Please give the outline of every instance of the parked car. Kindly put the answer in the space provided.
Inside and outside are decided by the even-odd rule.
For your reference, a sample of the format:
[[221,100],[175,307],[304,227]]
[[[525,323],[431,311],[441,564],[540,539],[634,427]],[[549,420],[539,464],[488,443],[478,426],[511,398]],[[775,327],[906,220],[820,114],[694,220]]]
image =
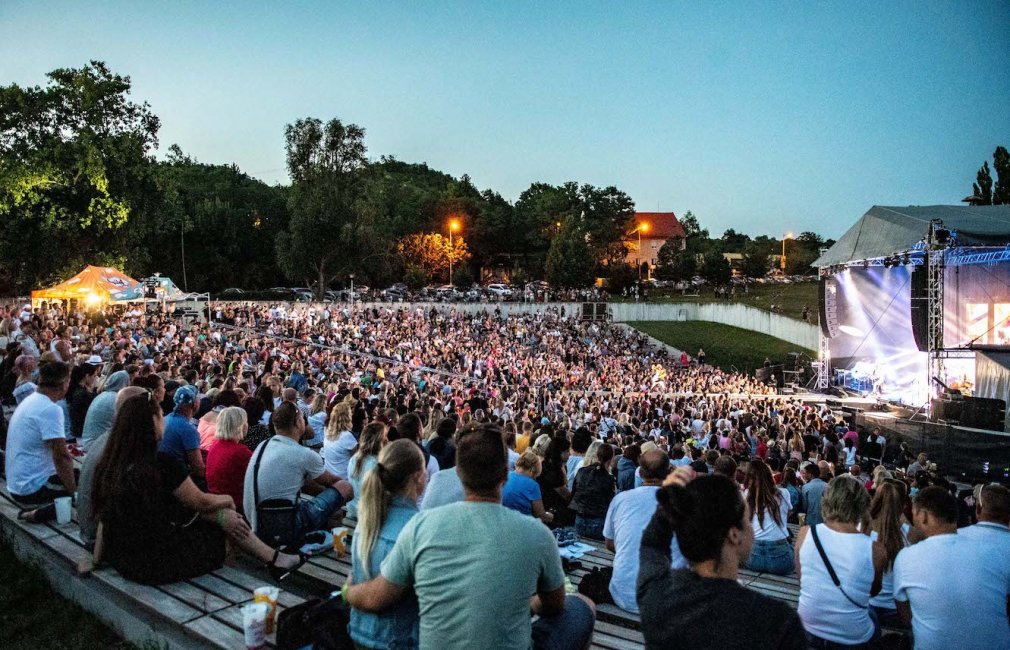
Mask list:
[[225,294],[242,294],[246,292],[242,289],[240,288],[225,288],[222,293]]
[[506,285],[498,283],[490,284],[484,289],[489,293],[498,298],[509,298],[512,294],[512,289]]

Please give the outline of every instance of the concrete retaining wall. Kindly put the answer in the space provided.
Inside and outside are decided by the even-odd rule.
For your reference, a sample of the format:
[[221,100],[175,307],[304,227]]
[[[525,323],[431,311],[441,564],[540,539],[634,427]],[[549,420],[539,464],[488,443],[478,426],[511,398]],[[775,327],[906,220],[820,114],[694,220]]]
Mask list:
[[[816,350],[818,346],[818,327],[814,325],[737,303],[609,303],[609,309],[615,322],[648,321],[709,321],[733,326],[765,334],[811,350]],[[531,314],[542,313],[548,309],[563,310],[566,315],[581,314],[582,302],[564,303],[458,303],[450,305],[446,303],[357,303],[356,309],[377,307],[418,308],[426,309],[452,307],[460,312],[471,313],[500,309],[503,314]],[[184,303],[201,310],[204,303]]]

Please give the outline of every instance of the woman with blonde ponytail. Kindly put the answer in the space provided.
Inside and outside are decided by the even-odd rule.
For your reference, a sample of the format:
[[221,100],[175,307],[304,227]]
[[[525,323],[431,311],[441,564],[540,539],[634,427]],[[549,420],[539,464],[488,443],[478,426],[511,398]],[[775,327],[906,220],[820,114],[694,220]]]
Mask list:
[[[398,439],[383,447],[373,468],[365,474],[358,505],[358,519],[352,550],[352,579],[354,584],[361,584],[380,574],[380,564],[393,548],[400,532],[418,511],[417,500],[424,490],[427,479],[425,460],[420,448],[410,439]],[[418,644],[418,608],[416,596],[412,594],[380,614],[372,614],[352,608],[348,632],[358,647],[379,649],[394,648],[416,648]]]

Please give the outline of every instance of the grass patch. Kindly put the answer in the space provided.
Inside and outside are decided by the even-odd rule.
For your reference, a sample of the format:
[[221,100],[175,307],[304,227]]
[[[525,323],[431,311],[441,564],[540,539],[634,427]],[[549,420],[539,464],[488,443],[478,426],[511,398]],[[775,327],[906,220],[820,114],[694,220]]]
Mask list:
[[74,603],[63,598],[53,591],[40,568],[23,562],[17,557],[4,539],[0,537],[0,647],[9,650],[65,649],[70,650],[98,650],[103,649],[126,650],[134,648],[98,619]]
[[[648,302],[675,303],[697,303],[720,302],[739,303],[799,320],[802,320],[804,306],[809,308],[809,323],[816,323],[818,302],[818,282],[802,282],[789,284],[773,284],[753,285],[745,295],[739,287],[731,299],[720,299],[715,297],[714,288],[700,287],[698,296],[685,296],[679,291],[672,289],[655,289],[650,291]],[[623,298],[614,297],[615,301],[629,301]]]
[[705,350],[707,363],[725,370],[736,370],[750,374],[762,365],[767,357],[774,363],[781,363],[789,352],[802,352],[814,357],[814,352],[780,339],[737,327],[705,321],[672,322],[668,321],[638,321],[627,324],[665,343],[689,353],[693,357],[700,347]]

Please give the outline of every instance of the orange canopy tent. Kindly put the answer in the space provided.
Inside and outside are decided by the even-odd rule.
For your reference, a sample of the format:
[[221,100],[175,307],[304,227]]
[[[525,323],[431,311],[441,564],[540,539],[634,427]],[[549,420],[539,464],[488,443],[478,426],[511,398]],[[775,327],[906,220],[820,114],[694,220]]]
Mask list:
[[111,302],[140,299],[142,292],[141,284],[115,268],[91,266],[89,265],[81,272],[69,279],[52,287],[31,292],[33,303],[45,300],[62,300],[77,299],[90,306],[94,306]]

